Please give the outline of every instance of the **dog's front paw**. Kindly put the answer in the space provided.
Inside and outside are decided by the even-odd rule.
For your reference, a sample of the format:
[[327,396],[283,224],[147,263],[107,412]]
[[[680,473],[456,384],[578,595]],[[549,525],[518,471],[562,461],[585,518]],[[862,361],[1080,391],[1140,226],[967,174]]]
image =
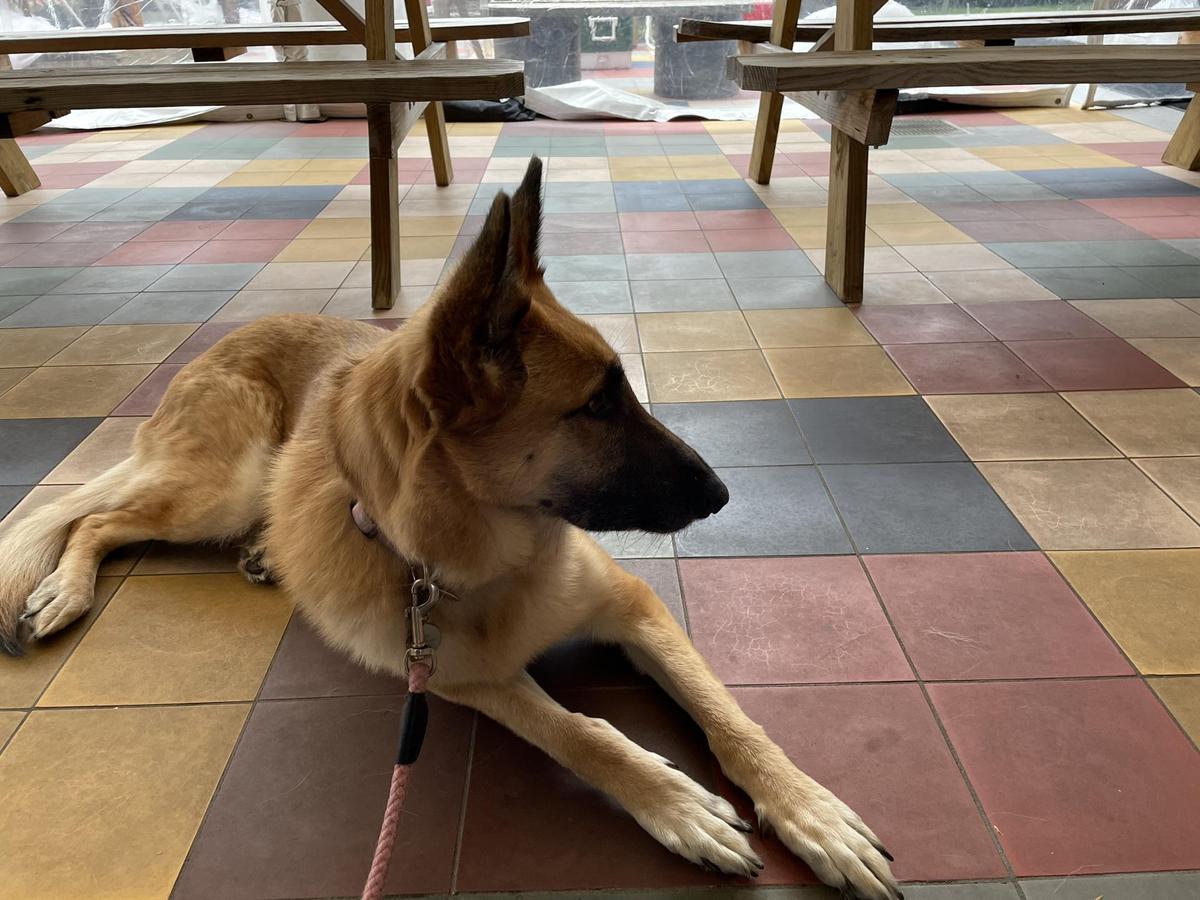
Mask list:
[[858,815],[829,791],[796,769],[770,796],[756,799],[755,810],[764,827],[770,827],[790,850],[804,860],[823,881],[850,896],[864,900],[896,900],[903,897],[889,868],[891,856]]
[[41,640],[69,625],[88,611],[93,601],[93,591],[90,583],[76,584],[64,578],[56,571],[45,577],[28,598],[21,620],[24,629],[32,639]]
[[731,804],[706,790],[680,771],[666,764],[656,777],[654,789],[641,793],[637,802],[626,805],[644,829],[670,850],[703,867],[728,874],[756,877],[763,864],[746,838],[752,827],[739,817]]

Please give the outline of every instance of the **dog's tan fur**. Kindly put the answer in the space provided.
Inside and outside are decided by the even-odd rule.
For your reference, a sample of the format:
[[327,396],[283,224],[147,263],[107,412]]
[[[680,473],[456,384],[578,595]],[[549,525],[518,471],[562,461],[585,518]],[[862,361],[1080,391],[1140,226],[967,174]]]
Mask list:
[[[586,533],[548,511],[542,498],[552,478],[605,478],[606,447],[589,445],[561,422],[592,395],[616,357],[597,332],[560,306],[542,280],[536,254],[541,165],[535,162],[515,198],[498,197],[483,233],[452,278],[411,322],[392,335],[370,325],[314,316],[275,316],[237,330],[178,374],[155,415],[138,430],[132,459],[12,527],[0,545],[0,632],[12,644],[21,625],[40,638],[66,626],[89,609],[98,564],[109,550],[138,540],[243,541],[253,546],[252,575],[268,568],[326,639],[371,668],[398,672],[405,652],[404,606],[411,580],[409,564],[356,530],[347,508],[358,497],[406,559],[429,565],[458,600],[443,600],[432,616],[443,637],[430,691],[493,717],[620,802],[660,843],[691,860],[748,876],[761,866],[731,805],[602,721],[569,712],[545,694],[525,671],[530,661],[559,641],[579,634],[620,645],[694,716],[726,774],[753,799],[757,814],[826,881],[856,896],[885,900],[899,895],[876,837],[848,807],[806,775],[743,713],[648,585],[622,570]],[[508,350],[479,350],[482,341]]]

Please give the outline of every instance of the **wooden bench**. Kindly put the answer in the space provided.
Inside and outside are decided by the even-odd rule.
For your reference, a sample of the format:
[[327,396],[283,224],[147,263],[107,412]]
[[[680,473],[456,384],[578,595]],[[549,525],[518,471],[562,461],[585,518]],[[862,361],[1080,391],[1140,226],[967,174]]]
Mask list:
[[[180,47],[215,53],[223,60],[243,45],[360,44],[366,47],[367,61],[333,62],[244,63],[234,70],[225,65],[209,64],[25,70],[0,76],[0,114],[7,130],[0,133],[0,185],[10,197],[38,187],[39,181],[12,136],[31,123],[44,122],[57,110],[122,107],[253,105],[265,103],[366,103],[367,109],[372,254],[372,306],[390,310],[400,290],[397,146],[424,113],[436,183],[446,186],[453,177],[441,100],[500,99],[524,93],[523,64],[508,60],[448,60],[448,44],[435,43],[423,0],[404,0],[408,20],[397,25],[394,0],[370,0],[366,19],[343,0],[319,0],[336,21],[333,25],[236,26],[220,29],[115,29],[106,31],[5,36],[0,53]],[[527,20],[494,19],[439,23],[438,36],[460,39],[528,33]],[[416,59],[404,60],[397,51],[397,41],[411,43]]]
[[[751,176],[760,183],[768,183],[784,93],[791,95],[832,123],[825,276],[832,289],[848,304],[862,301],[866,222],[867,168],[869,146],[885,143],[899,88],[1009,84],[1071,83],[1084,80],[1134,83],[1195,82],[1200,75],[1200,45],[1161,46],[1109,45],[874,51],[873,16],[884,0],[838,0],[835,25],[816,40],[814,52],[796,53],[790,50],[796,36],[799,0],[777,0],[768,43],[757,46],[765,52],[731,58],[728,74],[744,88],[762,91],[751,162]],[[1192,168],[1200,162],[1200,101],[1193,100],[1163,159]]]

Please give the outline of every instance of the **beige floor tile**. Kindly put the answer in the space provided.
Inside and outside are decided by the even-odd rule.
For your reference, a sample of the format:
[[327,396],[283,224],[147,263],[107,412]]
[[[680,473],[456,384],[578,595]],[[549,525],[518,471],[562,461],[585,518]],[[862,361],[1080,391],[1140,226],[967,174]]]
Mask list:
[[43,327],[35,328],[0,329],[0,368],[9,367],[35,367],[41,365],[87,332],[88,327]]
[[864,274],[863,305],[867,306],[945,303],[951,302],[949,298],[919,271],[893,274]]
[[1150,550],[1140,551],[1074,553],[1050,553],[1051,558],[1085,602],[1142,673],[1163,675],[1200,673],[1200,617],[1196,616],[1197,587],[1200,583],[1200,550]]
[[2,395],[21,381],[29,374],[35,370],[32,368],[0,368],[0,395]]
[[912,202],[908,203],[880,204],[869,204],[867,211],[867,225],[875,225],[910,224],[927,223],[938,223],[944,221],[936,213],[919,203]]
[[1200,743],[1200,677],[1192,676],[1170,678],[1149,678],[1149,683],[1194,742]]
[[132,709],[34,711],[0,757],[0,841],[0,879],[5,895],[24,900],[93,900],[97,898],[164,898],[168,897],[250,708],[242,705]]
[[344,282],[356,263],[350,261],[338,261],[334,262],[304,262],[288,263],[276,262],[268,263],[245,287],[250,290],[272,290],[337,288]]
[[884,223],[872,224],[872,229],[880,237],[892,246],[925,244],[968,244],[974,242],[968,235],[947,222],[927,222],[925,223],[902,223],[892,224]]
[[30,643],[23,657],[15,658],[0,654],[0,708],[27,708],[35,705],[43,691],[61,668],[63,663],[77,646],[106,605],[121,582],[121,577],[103,576],[97,579],[94,605],[84,617],[46,640]]
[[1190,386],[1200,386],[1200,338],[1135,338],[1128,341],[1130,343]]
[[1074,392],[1063,393],[1063,398],[1073,406],[1126,455],[1139,457],[1200,455],[1200,394],[1188,389],[1146,390]]
[[149,417],[115,417],[104,420],[54,469],[43,479],[42,484],[81,484],[95,477],[131,455],[134,435],[137,429]]
[[128,578],[42,697],[41,706],[106,705],[247,700],[254,698],[292,610],[278,589],[251,586],[238,574],[145,576]]
[[637,322],[633,314],[607,314],[603,315],[584,315],[580,317],[599,331],[608,344],[619,354],[631,354],[640,352]]
[[900,255],[922,272],[939,272],[973,270],[1006,269],[1012,268],[1010,264],[981,244],[928,244],[926,245],[900,245],[895,248]]
[[107,415],[154,370],[154,365],[103,365],[99,366],[43,367],[31,373],[0,397],[0,418],[86,417]]
[[757,350],[738,351],[651,353],[643,355],[649,399],[654,402],[677,402],[774,399],[781,396],[761,351]]
[[454,235],[432,235],[417,237],[400,237],[400,254],[402,259],[409,260],[445,259],[450,255],[456,239]]
[[963,271],[950,271],[932,272],[928,274],[929,280],[952,300],[959,303],[977,303],[1009,301],[1057,300],[1057,296],[1016,268]]
[[639,314],[636,319],[644,352],[738,350],[752,349],[757,345],[740,310],[725,311]]
[[160,363],[197,329],[199,324],[160,324],[156,325],[101,325],[95,326],[48,361],[47,365],[56,366],[132,364],[141,363]]
[[848,308],[817,308],[811,309],[751,310],[744,314],[760,346],[764,348],[855,346],[875,346],[875,340]]
[[138,576],[149,575],[180,575],[226,573],[236,573],[239,550],[238,546],[221,546],[192,544],[182,545],[155,541],[150,543],[145,552],[133,567],[131,574]]
[[1132,300],[1105,300],[1071,301],[1074,306],[1117,335],[1126,338],[1179,338],[1200,337],[1200,315],[1170,299],[1136,299]]
[[945,395],[925,397],[927,402],[971,459],[976,461],[1105,458],[1119,457],[1120,453],[1065,401],[1054,393],[1025,393],[1021,394]]
[[315,219],[297,235],[297,239],[327,239],[370,238],[370,217],[347,217],[343,218]]
[[[910,273],[915,271],[913,265],[904,259],[895,249],[885,246],[865,247],[864,258],[864,274],[881,274]],[[818,271],[823,273],[826,254],[825,248],[819,249],[808,249],[804,251]]]
[[293,240],[274,258],[273,263],[312,263],[357,261],[370,246],[370,238],[324,238],[318,239]]
[[465,216],[400,216],[399,233],[402,237],[435,236],[447,236],[456,237],[460,232]]
[[791,398],[857,396],[892,396],[914,394],[913,389],[881,347],[830,347],[795,349],[777,349],[764,352],[785,397]]
[[[249,322],[264,316],[285,313],[316,313],[321,311],[334,295],[333,287],[307,290],[242,290],[209,319],[214,322]],[[366,308],[371,308],[368,301]]]
[[373,310],[371,304],[371,289],[367,287],[344,287],[334,291],[330,300],[321,310],[322,314],[362,319],[377,318],[409,318],[428,300],[432,289],[428,286],[416,286],[405,284],[401,288],[391,309]]
[[1134,459],[1134,463],[1159,485],[1169,496],[1196,520],[1200,522],[1200,457],[1192,456],[1188,457],[1145,459]]
[[978,468],[1040,546],[1048,550],[1151,549],[1160,548],[1200,547],[1200,526],[1180,510],[1148,477],[1127,460],[1076,460],[1062,461],[979,463]]
[[0,713],[0,751],[10,737],[14,734],[26,713],[19,711],[5,711]]

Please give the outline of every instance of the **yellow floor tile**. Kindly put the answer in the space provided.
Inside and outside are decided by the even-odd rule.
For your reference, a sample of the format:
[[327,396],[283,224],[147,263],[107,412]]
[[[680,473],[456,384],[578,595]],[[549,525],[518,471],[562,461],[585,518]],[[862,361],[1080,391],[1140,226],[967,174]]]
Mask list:
[[[826,229],[824,225],[805,227],[790,227],[786,229],[789,234],[801,249],[824,249],[826,245]],[[885,246],[887,242],[868,227],[865,237],[865,247]],[[777,214],[782,210],[776,210]]]
[[1,750],[20,724],[25,715],[25,712],[15,711],[8,711],[4,712],[0,712],[0,750]]
[[0,845],[0,879],[5,895],[24,900],[81,900],[168,897],[250,708],[247,704],[126,709],[34,711],[0,757]]
[[283,184],[288,186],[309,185],[348,185],[357,173],[333,170],[303,170],[299,172],[289,175]]
[[1200,315],[1171,299],[1133,299],[1120,300],[1071,301],[1074,306],[1115,334],[1127,338],[1200,338]]
[[751,310],[744,313],[759,345],[764,348],[854,346],[876,344],[875,340],[849,309],[841,308]]
[[646,353],[644,359],[649,399],[654,402],[678,402],[776,399],[781,395],[760,350],[740,351]]
[[828,212],[824,207],[786,207],[772,211],[780,224],[787,228],[819,228],[823,231],[826,225]]
[[1174,504],[1144,473],[1127,460],[1069,460],[1063,461],[978,463],[978,468],[1040,546],[1048,550],[1151,549],[1200,546],[1200,527]]
[[674,351],[743,350],[756,348],[755,341],[740,311],[728,311],[639,314],[637,320],[643,349],[647,352]]
[[41,699],[40,706],[110,705],[251,700],[256,694],[292,611],[279,589],[251,586],[238,574],[128,577]]
[[16,385],[35,369],[32,368],[0,368],[0,395],[2,395],[9,389]]
[[292,263],[296,262],[311,263],[357,261],[370,246],[370,239],[365,238],[325,238],[316,240],[298,239],[291,242],[274,258],[273,263]]
[[929,223],[939,223],[944,221],[936,213],[919,203],[869,204],[867,212],[867,224],[874,225],[908,224]]
[[1149,683],[1194,742],[1200,743],[1200,677],[1178,677],[1174,678],[1149,678]]
[[1068,163],[1043,156],[1030,156],[1028,157],[1009,157],[993,160],[994,164],[1000,168],[1007,171],[1048,170],[1067,169],[1073,167]]
[[1190,386],[1200,386],[1200,338],[1131,338],[1130,343]]
[[106,416],[119,404],[153,371],[153,365],[107,365],[101,366],[44,367],[34,371],[0,397],[0,418],[29,418]]
[[227,573],[236,573],[239,554],[239,547],[189,544],[184,545],[153,541],[133,567],[131,574],[136,576],[149,575],[181,575]]
[[926,222],[922,223],[872,223],[872,229],[878,236],[891,245],[947,244],[974,243],[970,237],[949,223],[943,222]]
[[1049,553],[1050,557],[1085,602],[1142,673],[1160,675],[1200,673],[1200,618],[1196,614],[1196,588],[1200,583],[1200,550],[1147,550],[1136,551],[1069,553]]
[[928,396],[926,401],[970,458],[976,461],[1106,458],[1120,457],[1120,453],[1068,404],[1055,393],[1021,393],[1017,394],[956,395]]
[[130,455],[136,430],[149,417],[116,417],[106,419],[90,434],[54,469],[43,480],[42,484],[81,484],[94,478]]
[[502,123],[451,123],[447,125],[449,135],[458,136],[493,136],[501,134]]
[[301,231],[297,238],[302,240],[347,238],[370,238],[370,217],[346,217],[338,218],[315,219]]
[[85,365],[105,365],[139,363],[160,363],[197,329],[199,324],[168,324],[164,325],[99,325],[94,327],[48,361],[47,365],[56,366]]
[[316,158],[305,161],[300,171],[305,172],[338,172],[356,174],[366,166],[367,160],[360,158]]
[[1083,415],[1110,441],[1127,456],[1146,457],[1200,455],[1200,395],[1188,389],[1172,390],[1149,390],[1066,392],[1062,396]]
[[400,216],[399,233],[403,237],[438,236],[457,237],[464,221],[464,216]]
[[1145,459],[1137,459],[1133,462],[1143,471],[1179,505],[1195,519],[1200,522],[1200,457],[1188,457]]
[[26,708],[34,706],[45,689],[61,668],[63,663],[77,646],[105,607],[123,579],[113,576],[101,576],[97,580],[93,606],[86,615],[60,632],[43,641],[32,642],[27,648],[24,656],[15,658],[0,654],[0,708]]
[[237,172],[246,174],[270,172],[277,173],[293,173],[302,169],[310,161],[303,159],[261,159],[250,161],[239,168]]
[[0,367],[34,367],[42,365],[52,357],[88,331],[87,327],[51,327],[0,329]]
[[765,355],[785,397],[792,398],[858,396],[890,396],[907,395],[916,393],[881,347],[833,347],[767,350]]
[[275,187],[287,184],[291,174],[284,172],[267,172],[238,172],[225,177],[216,185],[220,187]]
[[448,257],[454,245],[456,238],[451,235],[437,235],[422,237],[400,237],[400,252],[401,258],[406,260],[425,259],[444,259]]

